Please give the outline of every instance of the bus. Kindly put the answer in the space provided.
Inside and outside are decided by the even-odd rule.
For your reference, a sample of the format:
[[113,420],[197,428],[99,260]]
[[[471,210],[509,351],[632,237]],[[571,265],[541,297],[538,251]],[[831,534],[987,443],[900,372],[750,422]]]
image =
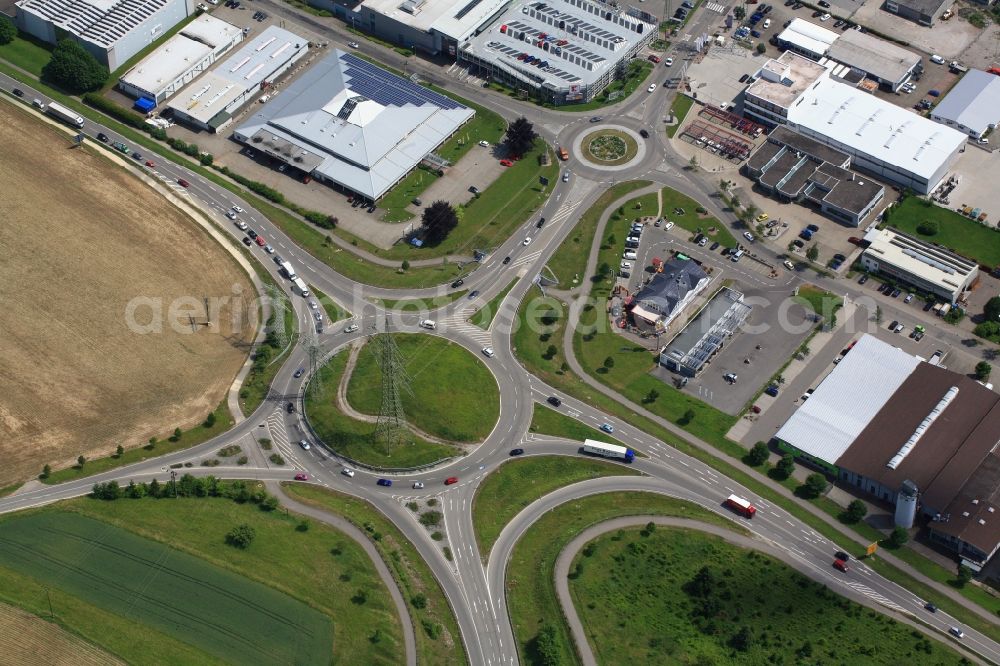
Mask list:
[[619,459],[629,463],[633,462],[635,455],[634,451],[626,447],[587,439],[584,443],[582,450],[584,453],[609,458]]

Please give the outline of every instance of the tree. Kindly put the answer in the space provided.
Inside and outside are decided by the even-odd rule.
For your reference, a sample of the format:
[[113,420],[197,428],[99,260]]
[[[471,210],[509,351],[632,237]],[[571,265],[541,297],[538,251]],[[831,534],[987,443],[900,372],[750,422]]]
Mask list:
[[876,324],[881,323],[883,315],[882,310],[880,306],[876,306],[876,312],[875,310],[874,320]]
[[977,380],[986,381],[990,376],[992,368],[991,364],[985,361],[981,361],[975,365],[975,373]]
[[17,36],[17,30],[15,25],[8,17],[0,15],[0,45],[8,44]]
[[819,255],[819,251],[817,246],[818,245],[814,244],[807,249],[806,256],[809,261],[816,261]]
[[157,443],[157,438],[155,437],[150,437],[148,441],[148,444],[147,448],[151,450],[155,448]]
[[550,344],[547,348],[543,356],[547,360],[551,360],[556,355],[558,350],[555,346]]
[[762,441],[758,441],[752,448],[747,455],[747,462],[754,467],[759,466],[766,462],[769,456],[769,449],[767,444]]
[[433,203],[425,209],[422,218],[422,224],[424,231],[424,241],[430,245],[436,245],[443,241],[458,224],[458,217],[453,207],[445,201],[440,200]]
[[939,223],[932,220],[924,220],[917,225],[917,232],[926,236],[935,236],[939,231]]
[[744,626],[733,636],[728,643],[735,649],[742,652],[746,652],[750,647],[752,642],[752,637],[748,627]]
[[427,604],[427,600],[426,596],[422,593],[418,593],[411,598],[411,603],[413,607],[418,609],[422,609],[426,608]]
[[890,534],[887,540],[887,546],[891,548],[898,548],[903,546],[908,541],[909,537],[907,530],[903,527],[897,525]]
[[116,450],[115,457],[120,458],[124,453],[124,449],[122,445],[117,445]]
[[995,296],[988,300],[984,307],[984,320],[991,322],[1000,322],[1000,296]]
[[975,335],[996,342],[1000,342],[1000,323],[993,321],[987,321],[977,324],[973,331]]
[[689,161],[688,166],[689,170],[693,171],[698,169],[699,163],[696,155],[692,155]]
[[707,566],[702,566],[692,579],[683,585],[683,590],[690,596],[698,598],[707,598],[715,588],[716,581],[714,576],[711,571]]
[[401,270],[405,271],[410,269],[410,264],[408,260],[404,260],[401,264]]
[[555,629],[551,624],[545,623],[540,629],[535,639],[535,651],[538,656],[538,661],[536,662],[542,666],[556,666],[561,663],[560,648]]
[[174,431],[172,436],[170,437],[171,441],[176,442],[180,440],[182,436],[182,432],[180,428],[178,426]]
[[615,364],[614,357],[608,356],[603,363],[603,367],[608,370],[612,369]]
[[161,497],[162,493],[162,487],[158,480],[154,478],[149,484],[148,489],[148,496],[155,498]]
[[790,477],[794,471],[795,465],[794,456],[791,454],[785,454],[776,466],[776,472],[781,478],[786,479]]
[[246,524],[242,524],[233,528],[226,536],[226,543],[234,547],[245,550],[250,546],[256,535],[255,529],[251,526]]
[[745,8],[742,6],[736,6],[733,10],[734,17],[737,21],[741,21],[745,18],[746,14]]
[[958,565],[956,582],[958,587],[963,587],[972,580],[973,574],[972,569],[962,564]]
[[81,468],[85,465],[86,461],[86,457],[82,455],[80,455],[77,460],[77,465]]
[[766,46],[762,43],[758,43],[756,47],[756,49],[757,53],[763,55],[766,51]]
[[656,389],[651,389],[643,399],[644,404],[650,404],[656,401],[660,394]]
[[216,420],[215,412],[211,412],[206,418],[203,425],[207,428],[211,428],[215,426]]
[[814,473],[808,476],[805,482],[801,487],[801,494],[809,498],[814,498],[819,496],[826,488],[828,484],[826,479],[822,474]]
[[52,57],[42,70],[42,78],[72,93],[81,93],[95,90],[101,87],[107,80],[109,76],[109,70],[100,64],[96,59],[77,42],[71,39],[64,39],[59,41],[52,53]]
[[696,416],[695,412],[691,409],[687,409],[679,420],[677,424],[684,425],[688,425],[694,420]]
[[849,503],[844,515],[846,522],[852,523],[856,523],[862,520],[867,513],[867,507],[861,500],[855,499]]
[[532,123],[522,116],[511,123],[508,127],[504,141],[510,155],[515,156],[519,156],[523,155],[531,150],[537,138]]
[[40,478],[47,479],[51,474],[51,468],[49,464],[45,464],[41,473]]

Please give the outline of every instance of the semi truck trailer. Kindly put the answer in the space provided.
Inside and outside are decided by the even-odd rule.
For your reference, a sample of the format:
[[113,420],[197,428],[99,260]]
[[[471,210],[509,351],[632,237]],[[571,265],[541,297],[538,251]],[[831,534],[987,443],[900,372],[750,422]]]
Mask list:
[[585,453],[608,458],[619,459],[629,463],[633,462],[635,455],[634,451],[626,447],[587,439],[584,443],[582,450]]
[[68,108],[56,102],[50,102],[45,110],[49,114],[54,116],[78,128],[84,127],[84,120],[80,115]]

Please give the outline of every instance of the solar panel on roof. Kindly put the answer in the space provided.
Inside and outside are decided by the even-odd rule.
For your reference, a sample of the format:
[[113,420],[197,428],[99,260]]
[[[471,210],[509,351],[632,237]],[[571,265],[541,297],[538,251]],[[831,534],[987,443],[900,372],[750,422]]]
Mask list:
[[351,90],[384,106],[403,106],[410,104],[417,106],[432,104],[446,110],[461,109],[466,108],[452,99],[395,75],[354,55],[344,53],[340,59],[348,65],[343,72]]

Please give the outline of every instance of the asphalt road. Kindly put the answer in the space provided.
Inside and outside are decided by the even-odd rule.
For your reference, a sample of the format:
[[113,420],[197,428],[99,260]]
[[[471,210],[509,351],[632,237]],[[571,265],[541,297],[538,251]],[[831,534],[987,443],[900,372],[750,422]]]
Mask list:
[[[613,490],[648,490],[690,500],[742,524],[814,578],[849,597],[875,606],[885,613],[919,617],[922,630],[943,641],[954,619],[922,610],[925,602],[856,561],[845,575],[830,567],[837,547],[808,526],[711,469],[611,415],[563,395],[526,372],[511,352],[512,311],[501,311],[487,332],[464,320],[517,277],[508,299],[513,304],[524,298],[551,254],[609,181],[648,178],[698,198],[727,225],[736,221],[713,202],[716,184],[710,175],[685,171],[686,161],[660,140],[662,132],[654,131],[638,164],[613,174],[573,161],[569,183],[560,180],[540,213],[548,222],[538,231],[534,217],[470,272],[464,288],[481,292],[475,300],[463,298],[435,311],[400,315],[373,305],[367,299],[423,298],[446,292],[448,287],[401,291],[356,284],[310,256],[244,200],[160,156],[145,155],[157,163],[152,175],[202,209],[239,243],[243,235],[223,214],[234,204],[244,209],[240,217],[265,237],[281,256],[291,261],[302,278],[355,313],[359,331],[343,333],[345,322],[328,323],[325,334],[316,336],[303,298],[291,296],[304,334],[276,376],[265,404],[228,432],[194,448],[57,486],[36,487],[0,500],[0,512],[15,511],[86,494],[96,481],[168,478],[171,464],[200,460],[225,445],[238,442],[265,429],[272,438],[284,443],[290,469],[227,467],[182,469],[186,473],[257,479],[271,482],[290,481],[298,469],[309,472],[310,481],[369,501],[398,526],[430,566],[456,614],[464,645],[472,664],[513,664],[519,660],[506,608],[504,580],[509,555],[520,535],[543,513],[573,498]],[[294,378],[295,369],[308,366],[306,345],[317,344],[325,359],[359,337],[384,328],[443,336],[478,355],[484,346],[493,346],[496,356],[482,359],[495,375],[500,391],[500,419],[486,440],[471,453],[423,471],[389,475],[359,468],[353,478],[340,473],[347,462],[314,441],[308,452],[294,445],[300,439],[312,440],[302,416],[301,398],[308,373]],[[565,487],[531,504],[506,527],[488,557],[477,550],[472,521],[472,503],[480,480],[508,459],[509,450],[522,445],[532,454],[576,455],[576,444],[554,439],[525,442],[534,404],[553,394],[563,397],[562,413],[594,427],[606,421],[616,426],[616,439],[649,455],[635,463],[646,477],[610,477]],[[525,114],[548,142],[568,146],[592,126],[585,115],[542,109],[477,89],[476,98],[509,118]],[[634,130],[657,127],[675,92],[659,86],[651,93],[641,90],[617,105],[597,112],[611,122]],[[446,560],[440,547],[404,506],[408,497],[440,498],[453,561]],[[967,628],[963,646],[984,658],[1000,664],[1000,645]],[[749,498],[760,510],[752,522],[724,511],[720,503],[730,492]],[[459,92],[471,94],[467,84],[453,81],[431,66],[416,60],[411,66]],[[267,255],[254,245],[250,251],[281,285],[290,286]],[[44,96],[0,74],[0,89],[22,88],[27,99]],[[88,119],[83,131],[92,138],[102,131],[114,141],[124,139]],[[838,293],[858,294],[851,282],[818,281]],[[392,63],[394,55],[366,42],[361,49]],[[427,316],[439,322],[433,333],[418,327],[416,323]],[[756,252],[773,259],[781,250],[757,243]],[[291,12],[298,21],[302,16],[286,6],[265,2],[273,13]],[[300,408],[291,416],[282,409],[286,401],[298,401]],[[392,488],[374,485],[382,477],[393,479]],[[407,660],[414,660],[413,645],[407,640]],[[458,484],[444,486],[445,478],[458,476]],[[188,189],[175,184],[179,177],[191,182]],[[706,24],[715,19],[702,14],[695,20]],[[662,80],[664,70],[657,69],[653,81]],[[697,33],[700,22],[688,29]]]

